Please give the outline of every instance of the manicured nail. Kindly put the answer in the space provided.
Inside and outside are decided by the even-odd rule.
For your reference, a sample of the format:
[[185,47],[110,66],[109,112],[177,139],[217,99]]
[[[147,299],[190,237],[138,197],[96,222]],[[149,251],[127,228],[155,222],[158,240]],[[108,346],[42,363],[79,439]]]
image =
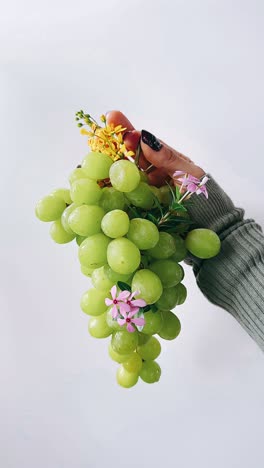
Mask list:
[[155,151],[159,151],[162,147],[163,146],[160,142],[154,135],[149,132],[145,130],[142,130],[141,133],[141,137],[142,141]]

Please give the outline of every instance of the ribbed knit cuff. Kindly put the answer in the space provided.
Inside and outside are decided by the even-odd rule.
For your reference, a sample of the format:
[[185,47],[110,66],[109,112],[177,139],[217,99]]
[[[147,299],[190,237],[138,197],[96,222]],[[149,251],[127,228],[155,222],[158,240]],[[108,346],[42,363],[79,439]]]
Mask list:
[[[220,187],[211,174],[205,174],[209,179],[206,185],[208,193],[208,200],[203,194],[197,195],[193,194],[191,198],[192,204],[188,208],[188,212],[195,224],[192,228],[207,228],[216,232],[222,241],[236,226],[243,221],[244,213],[244,209],[235,207],[232,201],[225,191]],[[190,265],[194,265],[194,273],[197,274],[203,260],[201,260],[191,254],[190,253],[184,262]]]

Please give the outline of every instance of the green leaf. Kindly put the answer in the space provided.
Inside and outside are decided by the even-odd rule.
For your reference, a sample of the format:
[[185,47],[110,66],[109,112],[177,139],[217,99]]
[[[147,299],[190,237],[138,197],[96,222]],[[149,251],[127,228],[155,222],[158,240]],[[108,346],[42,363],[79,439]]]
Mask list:
[[158,311],[158,307],[154,304],[151,304],[150,307],[152,312],[154,313]]
[[176,200],[174,191],[173,190],[170,184],[166,181],[166,183],[168,186],[172,196],[172,203]]
[[179,202],[174,202],[173,204],[172,202],[171,208],[176,210],[179,211],[187,211],[186,207],[181,204],[177,203]]
[[146,217],[148,220],[152,222],[156,225],[158,225],[158,221],[157,218],[150,213],[148,213]]
[[176,200],[179,201],[182,195],[180,192],[180,189],[177,185],[175,186]]
[[143,313],[147,312],[147,311],[151,310],[151,306],[149,305],[147,305],[142,308]]
[[117,285],[121,291],[125,291],[126,290],[131,291],[131,289],[130,285],[127,284],[127,283],[120,281],[119,282],[118,280]]

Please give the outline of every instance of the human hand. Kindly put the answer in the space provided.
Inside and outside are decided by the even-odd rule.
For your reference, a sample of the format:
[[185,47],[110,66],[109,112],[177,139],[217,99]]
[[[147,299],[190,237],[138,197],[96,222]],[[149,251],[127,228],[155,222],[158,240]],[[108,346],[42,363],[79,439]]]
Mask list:
[[124,141],[127,148],[135,152],[140,141],[141,147],[141,151],[139,159],[139,165],[145,171],[150,165],[154,166],[148,174],[148,178],[151,185],[162,186],[168,178],[172,179],[175,185],[177,183],[177,179],[172,177],[176,170],[183,171],[200,179],[205,174],[204,170],[195,164],[191,159],[177,151],[145,130],[139,131],[134,128],[134,127],[124,114],[116,110],[107,112],[106,117],[107,124],[113,124],[114,126],[121,125],[126,128],[123,134]]

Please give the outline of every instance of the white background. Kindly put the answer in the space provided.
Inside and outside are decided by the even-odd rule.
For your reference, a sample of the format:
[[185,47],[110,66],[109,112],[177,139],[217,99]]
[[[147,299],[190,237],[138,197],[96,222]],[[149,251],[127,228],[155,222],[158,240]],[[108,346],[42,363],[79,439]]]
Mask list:
[[115,364],[107,357],[107,341],[92,340],[87,331],[87,317],[79,310],[79,298],[89,285],[88,279],[80,274],[75,245],[58,246],[49,239],[48,226],[34,219],[34,206],[37,200],[52,189],[67,184],[67,176],[87,152],[86,139],[80,136],[74,121],[74,113],[81,108],[95,116],[114,108],[124,111],[138,129],[146,128],[193,159],[216,178],[238,205],[246,208],[246,216],[263,221],[263,19],[264,9],[262,0],[182,1],[55,1],[26,1],[1,2],[0,29],[1,55],[1,102],[0,111],[1,181],[0,312],[1,316],[0,337],[0,462],[1,468],[82,468],[127,467],[234,468],[263,467],[264,365],[263,354],[228,313],[210,304],[197,288],[190,267],[185,266],[189,297],[178,313],[182,322],[183,334],[174,342],[164,342],[160,360],[163,371],[161,383],[150,386],[141,383],[127,392],[115,384]]

